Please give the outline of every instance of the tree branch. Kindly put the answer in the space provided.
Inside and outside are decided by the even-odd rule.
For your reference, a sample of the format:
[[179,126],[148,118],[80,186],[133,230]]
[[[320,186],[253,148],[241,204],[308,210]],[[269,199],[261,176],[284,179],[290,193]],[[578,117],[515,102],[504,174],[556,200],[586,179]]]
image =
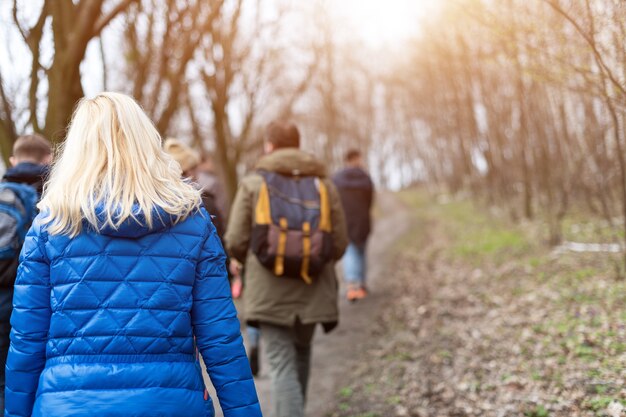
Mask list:
[[621,94],[626,94],[626,89],[621,84],[605,62],[597,47],[595,40],[594,35],[586,32],[577,21],[557,4],[551,0],[541,0],[570,23],[581,36],[591,49],[592,52],[602,72],[604,72],[613,86],[618,89]]
[[43,34],[43,29],[49,13],[49,5],[47,0],[44,3],[37,21],[33,27],[26,31],[20,26],[17,15],[17,0],[14,0],[13,15],[15,23],[32,55],[29,92],[29,122],[35,131],[40,132],[40,127],[37,118],[37,111],[38,103],[37,92],[39,84],[39,71],[42,67],[39,61],[40,53],[40,44]]
[[92,36],[94,37],[98,36],[105,27],[118,15],[129,7],[133,3],[137,3],[139,0],[121,0],[110,12],[106,15],[101,15],[95,23],[92,32]]
[[13,111],[12,106],[5,92],[3,82],[3,78],[0,72],[0,109],[4,113],[6,117],[1,117],[0,121],[2,121],[6,129],[10,136],[15,137],[16,135],[16,129],[15,124],[13,118]]
[[17,28],[23,39],[27,44],[28,42],[28,35],[21,25],[18,18],[18,13],[17,15],[18,9],[17,0],[13,0],[13,5],[12,12],[13,20]]

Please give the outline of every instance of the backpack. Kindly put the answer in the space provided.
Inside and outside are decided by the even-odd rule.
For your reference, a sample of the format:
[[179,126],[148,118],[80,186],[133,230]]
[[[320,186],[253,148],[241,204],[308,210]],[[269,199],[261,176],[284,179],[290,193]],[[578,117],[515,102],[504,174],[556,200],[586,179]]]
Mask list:
[[39,197],[36,190],[31,185],[7,182],[0,183],[0,260],[10,260],[18,257],[27,232],[37,212],[36,206]]
[[258,171],[263,179],[256,204],[254,224],[251,235],[251,249],[262,265],[280,277],[301,278],[308,284],[312,284],[314,278],[318,276],[324,267],[332,258],[332,229],[328,191],[323,181],[314,176],[287,176],[272,172]]

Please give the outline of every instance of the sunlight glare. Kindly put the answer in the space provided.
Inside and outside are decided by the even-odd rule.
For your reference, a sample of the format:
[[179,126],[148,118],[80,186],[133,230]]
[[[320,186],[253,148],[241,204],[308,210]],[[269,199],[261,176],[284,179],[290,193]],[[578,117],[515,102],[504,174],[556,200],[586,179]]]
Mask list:
[[405,40],[418,32],[420,20],[428,16],[440,0],[333,0],[331,4],[336,11],[338,17],[347,24],[349,28],[355,30],[364,41],[374,46],[388,45]]

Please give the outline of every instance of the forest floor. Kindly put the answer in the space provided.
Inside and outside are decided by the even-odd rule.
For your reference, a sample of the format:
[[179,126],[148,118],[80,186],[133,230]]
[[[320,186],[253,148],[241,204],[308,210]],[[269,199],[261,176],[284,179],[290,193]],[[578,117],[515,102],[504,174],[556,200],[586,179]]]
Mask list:
[[[626,280],[617,277],[617,255],[598,253],[575,253],[551,250],[543,239],[545,232],[539,224],[512,224],[466,201],[437,201],[420,192],[403,192],[399,196],[412,218],[412,228],[390,248],[391,265],[384,277],[385,301],[382,308],[375,310],[361,348],[356,350],[354,366],[342,368],[343,376],[337,381],[334,402],[328,402],[326,417],[394,417],[515,416],[536,417],[559,416],[626,416]],[[575,222],[567,225],[566,237],[574,239],[589,228]]]

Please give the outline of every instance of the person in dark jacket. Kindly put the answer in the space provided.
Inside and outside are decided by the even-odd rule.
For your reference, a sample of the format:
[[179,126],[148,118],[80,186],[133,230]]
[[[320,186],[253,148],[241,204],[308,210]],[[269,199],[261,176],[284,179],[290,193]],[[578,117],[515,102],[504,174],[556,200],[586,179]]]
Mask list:
[[181,169],[161,147],[161,138],[153,124],[133,99],[120,93],[102,93],[91,99],[82,99],[75,110],[61,156],[56,160],[39,206],[41,213],[36,217],[24,243],[15,286],[11,339],[7,367],[5,417],[35,417],[52,416],[75,417],[99,416],[116,417],[205,417],[215,415],[195,355],[196,349],[201,353],[225,417],[262,417],[228,284],[223,249],[209,215],[201,206],[200,191],[181,179]]
[[[40,135],[33,134],[19,137],[13,147],[13,154],[10,158],[12,167],[7,170],[2,179],[3,183],[24,184],[31,186],[36,192],[38,197],[42,194],[43,185],[48,172],[48,168],[52,155],[52,147],[49,141]],[[13,287],[16,277],[19,257],[14,255],[0,260],[0,417],[4,412],[5,369],[10,340],[10,318],[12,310]],[[31,224],[25,224],[24,228],[28,228]],[[34,211],[35,207],[30,208]]]
[[371,212],[374,194],[374,188],[372,180],[363,167],[362,156],[360,150],[352,149],[347,152],[345,158],[346,167],[334,175],[333,180],[339,192],[346,216],[348,233],[350,242],[343,259],[344,277],[347,283],[347,297],[349,301],[356,301],[367,296],[366,279],[366,246],[371,230]]
[[229,205],[223,182],[217,172],[212,157],[204,155],[205,156],[195,170],[195,182],[200,186],[203,191],[207,192],[212,196],[216,210],[216,211],[222,215],[224,228],[227,224],[228,210]]

